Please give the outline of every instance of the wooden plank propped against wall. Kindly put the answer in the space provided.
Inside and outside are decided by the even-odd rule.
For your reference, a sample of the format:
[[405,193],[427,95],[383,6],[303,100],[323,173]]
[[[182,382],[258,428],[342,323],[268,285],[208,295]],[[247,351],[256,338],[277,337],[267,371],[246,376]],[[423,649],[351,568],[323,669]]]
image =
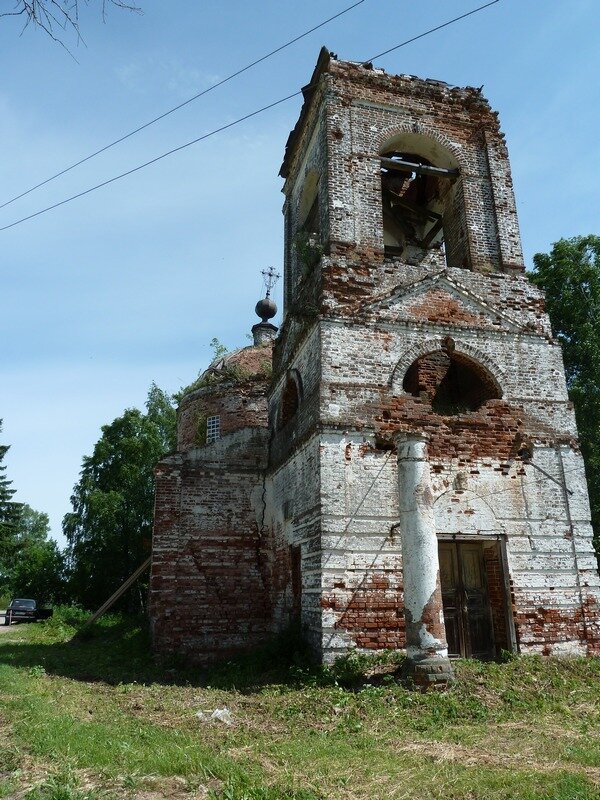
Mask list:
[[148,557],[124,583],[108,599],[84,624],[84,628],[92,624],[96,621],[113,606],[116,602],[150,566],[151,561],[151,557]]

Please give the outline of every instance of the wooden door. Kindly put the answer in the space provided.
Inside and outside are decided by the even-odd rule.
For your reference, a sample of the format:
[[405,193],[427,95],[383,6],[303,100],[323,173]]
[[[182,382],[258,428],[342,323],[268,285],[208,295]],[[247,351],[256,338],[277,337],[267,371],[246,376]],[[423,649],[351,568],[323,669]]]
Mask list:
[[471,657],[485,659],[493,658],[495,650],[490,603],[486,584],[482,544],[475,542],[440,542],[439,547],[441,585],[446,631],[450,656]]

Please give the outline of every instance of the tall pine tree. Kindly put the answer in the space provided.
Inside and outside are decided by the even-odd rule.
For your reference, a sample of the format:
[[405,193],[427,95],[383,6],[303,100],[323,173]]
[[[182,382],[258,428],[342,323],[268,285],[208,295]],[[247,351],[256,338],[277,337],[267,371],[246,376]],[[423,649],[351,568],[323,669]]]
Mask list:
[[[3,464],[4,458],[11,445],[0,444],[0,557],[1,559],[7,544],[12,543],[21,515],[21,511],[22,507],[21,503],[15,503],[12,498],[16,490],[11,489],[12,483],[6,476],[6,464]],[[0,418],[0,432],[2,432],[2,421]]]
[[[18,527],[22,511],[22,505],[11,500],[16,491],[11,488],[12,482],[6,476],[6,466],[3,462],[9,446],[0,444],[0,589],[6,590],[8,577],[14,552]],[[2,429],[2,420],[0,420],[0,433]]]

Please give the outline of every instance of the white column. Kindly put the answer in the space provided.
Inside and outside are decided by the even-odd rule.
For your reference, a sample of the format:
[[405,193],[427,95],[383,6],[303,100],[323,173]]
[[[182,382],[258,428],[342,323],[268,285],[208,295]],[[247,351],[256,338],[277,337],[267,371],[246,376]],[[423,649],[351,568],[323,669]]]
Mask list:
[[400,433],[396,439],[398,454],[398,483],[403,566],[403,578],[407,655],[417,683],[424,685],[447,683],[452,677],[452,669],[448,656],[443,610],[439,569],[438,544],[436,534],[429,463],[427,456],[427,436],[422,433]]

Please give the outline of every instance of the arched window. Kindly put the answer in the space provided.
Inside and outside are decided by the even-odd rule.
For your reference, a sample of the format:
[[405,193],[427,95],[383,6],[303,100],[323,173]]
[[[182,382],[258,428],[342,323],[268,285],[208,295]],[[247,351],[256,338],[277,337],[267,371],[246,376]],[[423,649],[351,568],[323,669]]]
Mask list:
[[303,187],[298,208],[298,214],[299,230],[303,231],[317,238],[320,236],[321,226],[319,200],[319,185],[320,175],[316,170],[312,170],[307,173]]
[[286,306],[294,300],[296,291],[302,280],[315,266],[319,260],[323,251],[321,243],[321,211],[319,195],[320,173],[313,169],[306,173],[304,183],[298,196],[294,195],[285,213],[286,249],[285,279],[284,292]]
[[403,134],[389,141],[381,152],[381,179],[384,246],[388,254],[420,258],[429,250],[445,248],[446,261],[449,266],[469,266],[464,204],[457,163],[454,157],[438,143],[424,136],[416,134]]
[[490,399],[501,399],[502,393],[496,381],[484,367],[463,354],[449,353],[439,350],[423,356],[414,361],[406,372],[403,383],[404,391],[429,403],[435,413],[446,416],[475,411]]
[[295,415],[300,404],[302,395],[302,384],[301,377],[298,371],[294,369],[289,372],[285,386],[282,393],[280,406],[279,423],[280,428],[286,425]]

